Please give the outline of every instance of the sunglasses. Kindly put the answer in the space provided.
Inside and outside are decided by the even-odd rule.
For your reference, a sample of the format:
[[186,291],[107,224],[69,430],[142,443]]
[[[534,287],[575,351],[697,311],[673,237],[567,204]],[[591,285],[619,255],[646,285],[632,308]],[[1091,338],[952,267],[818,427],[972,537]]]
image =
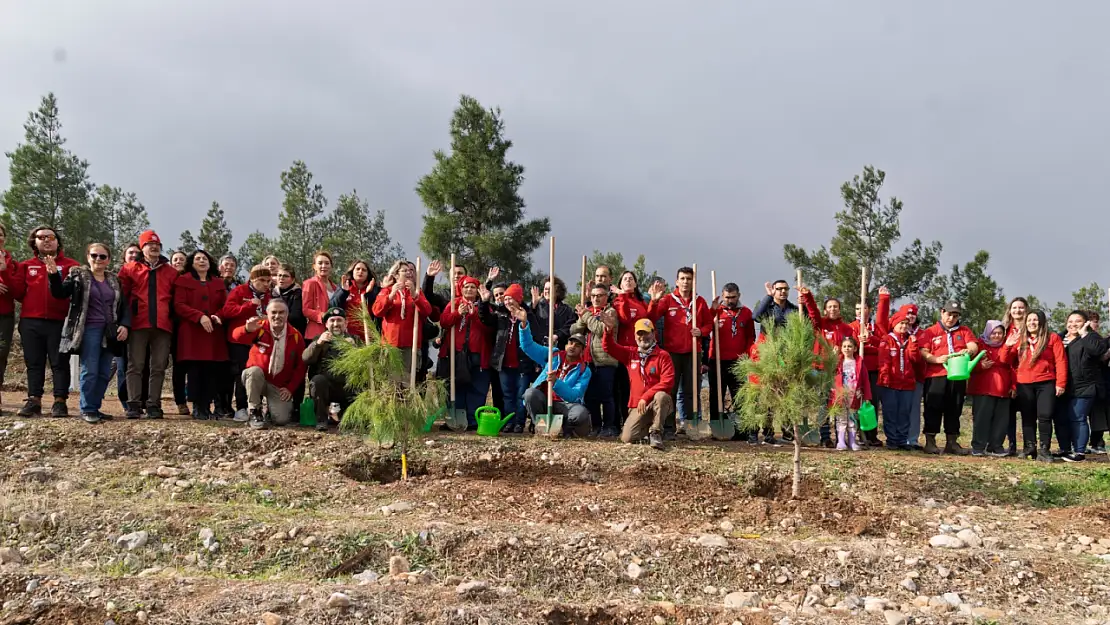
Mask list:
[[109,256],[107,254],[99,253],[91,253],[88,255],[91,260],[99,260],[101,261],[108,260]]
[[52,241],[57,239],[56,235],[52,234],[47,234],[43,235],[35,235],[36,240],[43,241]]

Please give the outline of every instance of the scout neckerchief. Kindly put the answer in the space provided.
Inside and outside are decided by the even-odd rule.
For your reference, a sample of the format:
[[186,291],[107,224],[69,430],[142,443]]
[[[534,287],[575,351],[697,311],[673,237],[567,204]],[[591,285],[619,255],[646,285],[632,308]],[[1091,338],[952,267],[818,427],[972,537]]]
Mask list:
[[899,372],[904,374],[906,361],[905,358],[905,349],[911,339],[908,333],[904,340],[892,331],[889,335],[898,347],[899,351]]
[[953,336],[956,331],[960,329],[960,324],[958,324],[951,329],[946,328],[942,323],[938,322],[938,325],[945,331],[947,340],[948,354],[954,354],[956,351],[953,340]]
[[264,302],[265,304],[264,296],[270,294],[263,292],[257,291],[252,284],[248,283],[249,289],[254,298],[264,303],[256,308],[256,314],[260,317],[264,317],[265,313]]
[[731,323],[731,332],[733,339],[737,335],[738,329],[739,308],[726,307],[721,310],[727,313]]
[[693,303],[692,299],[688,302],[684,300],[680,294],[678,289],[676,288],[672,294],[672,299],[677,302],[682,306],[685,316],[685,323],[692,327],[693,307]]
[[645,385],[647,385],[646,368],[646,364],[658,347],[658,343],[654,343],[647,351],[641,349],[638,353],[640,364],[640,375]]

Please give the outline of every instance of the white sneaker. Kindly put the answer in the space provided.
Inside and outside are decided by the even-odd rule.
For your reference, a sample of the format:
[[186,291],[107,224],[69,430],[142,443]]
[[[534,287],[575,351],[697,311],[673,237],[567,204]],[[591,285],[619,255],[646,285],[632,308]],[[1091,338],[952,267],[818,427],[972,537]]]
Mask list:
[[243,409],[239,409],[233,416],[233,421],[240,423],[246,422],[249,420],[249,416],[247,410]]

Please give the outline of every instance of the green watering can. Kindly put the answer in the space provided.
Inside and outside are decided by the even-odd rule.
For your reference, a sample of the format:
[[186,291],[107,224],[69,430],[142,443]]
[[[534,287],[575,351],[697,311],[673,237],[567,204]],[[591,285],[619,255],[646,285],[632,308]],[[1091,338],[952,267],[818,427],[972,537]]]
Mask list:
[[302,426],[311,427],[315,426],[317,422],[315,412],[315,401],[311,398],[305,398],[302,402],[299,408],[299,424]]
[[498,436],[502,428],[511,420],[515,413],[511,413],[502,418],[499,409],[493,406],[482,406],[476,411],[475,416],[477,423],[477,434],[481,436],[487,436],[494,437]]
[[446,410],[446,404],[436,412],[432,414],[427,417],[422,431],[426,433],[431,431],[433,424],[441,417],[445,414]]
[[987,351],[984,350],[979,352],[975,358],[971,359],[967,353],[963,353],[951,355],[945,362],[944,366],[947,373],[947,379],[955,381],[961,381],[969,379],[972,370]]
[[872,402],[865,400],[861,404],[857,412],[859,427],[861,431],[869,431],[877,429],[878,426],[876,409]]

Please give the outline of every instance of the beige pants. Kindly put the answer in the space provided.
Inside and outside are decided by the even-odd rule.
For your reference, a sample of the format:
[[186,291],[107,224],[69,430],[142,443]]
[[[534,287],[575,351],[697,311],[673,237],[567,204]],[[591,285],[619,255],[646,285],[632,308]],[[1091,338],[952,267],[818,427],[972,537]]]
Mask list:
[[280,389],[267,381],[263,370],[259,367],[251,367],[243,370],[242,379],[247,395],[248,407],[260,407],[263,394],[266,398],[272,423],[279,426],[286,425],[292,422],[293,408],[292,399],[285,401],[280,400]]
[[648,404],[643,412],[634,408],[630,409],[621,434],[621,441],[625,443],[637,442],[652,432],[662,432],[664,422],[674,411],[674,404],[671,396],[661,391],[656,393],[652,402]]

